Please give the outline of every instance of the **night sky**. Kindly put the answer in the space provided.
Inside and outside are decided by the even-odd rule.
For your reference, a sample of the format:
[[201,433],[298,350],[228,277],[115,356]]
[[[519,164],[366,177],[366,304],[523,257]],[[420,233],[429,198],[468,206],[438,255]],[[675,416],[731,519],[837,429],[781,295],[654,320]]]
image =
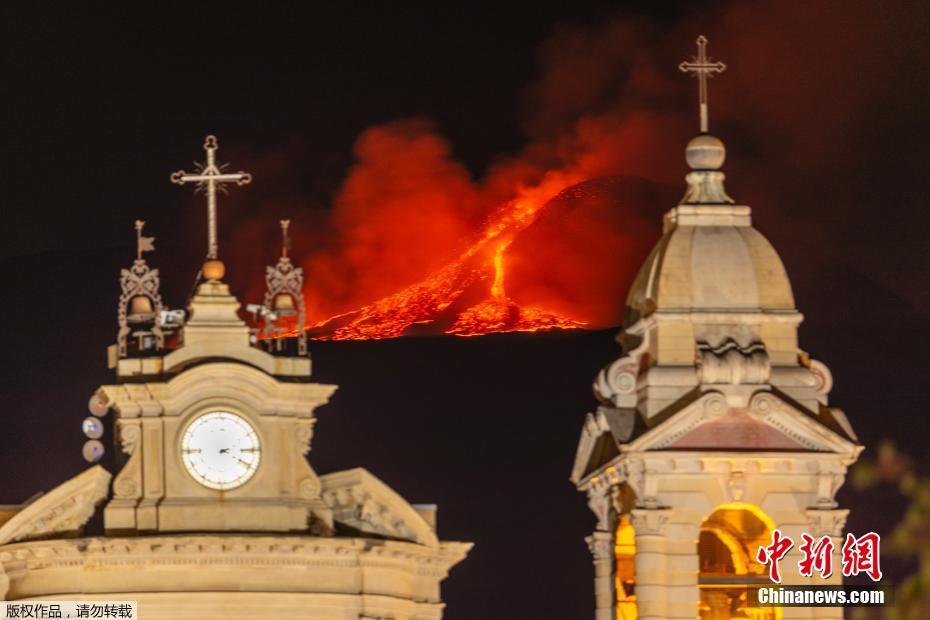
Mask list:
[[[711,129],[728,144],[727,188],[738,203],[752,205],[755,224],[773,243],[786,264],[804,320],[800,345],[831,368],[836,382],[830,403],[844,409],[869,450],[888,437],[927,466],[930,431],[922,403],[930,373],[930,265],[927,239],[930,186],[930,8],[919,2],[687,3],[542,3],[531,6],[366,3],[337,11],[295,3],[238,6],[200,2],[126,13],[63,3],[0,8],[4,117],[0,270],[5,314],[0,503],[18,503],[82,471],[80,424],[91,392],[114,379],[105,366],[105,347],[116,339],[117,273],[133,259],[132,220],[144,218],[159,250],[149,258],[163,272],[163,293],[170,305],[182,306],[203,256],[204,212],[201,199],[168,183],[168,174],[201,158],[203,135],[219,135],[221,160],[256,174],[253,184],[220,199],[220,245],[235,293],[253,302],[265,265],[275,260],[277,219],[291,216],[308,263],[311,294],[353,304],[363,297],[364,269],[385,263],[370,254],[346,272],[343,289],[314,288],[319,255],[340,265],[358,255],[360,228],[347,228],[350,180],[385,163],[365,161],[359,136],[400,135],[398,166],[412,174],[423,164],[404,147],[411,131],[442,147],[440,157],[476,196],[472,211],[453,215],[443,232],[480,220],[502,170],[561,165],[583,152],[597,155],[592,174],[618,176],[654,189],[619,205],[611,218],[573,229],[529,269],[532,239],[549,240],[559,218],[542,219],[521,259],[516,243],[514,261],[535,284],[515,291],[528,297],[548,281],[553,304],[572,297],[595,329],[568,333],[495,335],[466,339],[438,336],[355,342],[311,342],[315,380],[341,385],[331,404],[321,408],[309,460],[319,473],[364,466],[413,503],[438,503],[441,538],[474,541],[477,547],[443,585],[448,618],[588,618],[593,604],[590,555],[583,541],[595,520],[568,478],[584,414],[596,405],[590,386],[596,371],[622,353],[613,340],[629,280],[658,235],[658,221],[684,190],[682,149],[696,129],[695,84],[676,69],[702,32],[729,71],[711,83]],[[892,491],[867,499],[844,488],[841,500],[853,508],[849,529],[888,531],[898,506]],[[418,245],[416,224],[439,216],[413,210],[407,226],[371,230],[390,248]],[[624,252],[584,255],[626,225]],[[378,221],[380,176],[375,174],[362,222]],[[384,275],[391,283],[424,276],[404,269]],[[558,288],[566,272],[583,285],[581,293]],[[327,307],[327,300],[307,299],[312,307]],[[390,237],[400,227],[415,236]]]

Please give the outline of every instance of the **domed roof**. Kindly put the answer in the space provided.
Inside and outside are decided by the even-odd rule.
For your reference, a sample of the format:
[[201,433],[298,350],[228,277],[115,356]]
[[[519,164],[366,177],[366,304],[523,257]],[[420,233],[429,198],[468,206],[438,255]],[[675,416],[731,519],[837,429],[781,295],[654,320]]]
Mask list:
[[780,258],[768,240],[752,226],[749,207],[733,205],[723,187],[724,174],[716,169],[722,164],[725,154],[722,141],[703,134],[689,144],[686,154],[693,171],[687,175],[688,189],[681,203],[665,215],[663,235],[641,268],[629,292],[624,327],[658,310],[699,311],[794,311],[795,303],[788,275]]
[[794,298],[786,271],[778,255],[765,237],[751,226],[716,225],[706,226],[677,226],[665,233],[639,271],[627,298],[627,325],[659,309],[718,311],[737,310],[794,310]]

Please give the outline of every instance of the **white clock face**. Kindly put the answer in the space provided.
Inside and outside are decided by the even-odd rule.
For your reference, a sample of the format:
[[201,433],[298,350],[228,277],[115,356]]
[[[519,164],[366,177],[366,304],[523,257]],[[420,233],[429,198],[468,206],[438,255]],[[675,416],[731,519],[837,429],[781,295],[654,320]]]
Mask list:
[[259,464],[261,455],[259,439],[253,427],[242,417],[233,413],[218,411],[200,416],[189,425],[183,435],[181,443],[181,453],[184,464],[191,476],[201,484],[212,489],[225,490],[232,489],[242,485],[253,476]]

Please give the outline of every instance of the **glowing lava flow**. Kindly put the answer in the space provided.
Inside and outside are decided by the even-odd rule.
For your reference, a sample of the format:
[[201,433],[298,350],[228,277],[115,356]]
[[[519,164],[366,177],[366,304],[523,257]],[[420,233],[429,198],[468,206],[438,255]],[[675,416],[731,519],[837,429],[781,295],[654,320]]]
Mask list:
[[[490,299],[463,310],[444,333],[463,336],[512,331],[532,331],[581,328],[586,324],[536,308],[522,308],[504,293],[504,253],[515,236],[532,223],[544,202],[526,199],[510,201],[492,215],[479,238],[456,259],[425,279],[385,298],[356,310],[332,317],[309,328],[312,338],[337,340],[378,339],[400,337],[412,326],[433,323],[474,284],[489,277],[492,267],[494,275]],[[493,260],[489,252],[493,246]]]
[[313,337],[321,339],[344,340],[398,338],[412,325],[430,323],[456,300],[470,284],[480,278],[480,273],[466,270],[461,258],[425,280],[358,310],[331,318],[313,327],[322,328],[344,317],[352,318],[349,323],[335,329],[328,335]]
[[536,308],[523,308],[507,297],[504,288],[504,253],[511,242],[507,241],[498,246],[494,258],[495,277],[491,289],[491,299],[469,308],[459,315],[455,323],[446,333],[464,336],[472,336],[498,332],[523,331],[537,331],[555,329],[574,329],[582,327],[586,324]]

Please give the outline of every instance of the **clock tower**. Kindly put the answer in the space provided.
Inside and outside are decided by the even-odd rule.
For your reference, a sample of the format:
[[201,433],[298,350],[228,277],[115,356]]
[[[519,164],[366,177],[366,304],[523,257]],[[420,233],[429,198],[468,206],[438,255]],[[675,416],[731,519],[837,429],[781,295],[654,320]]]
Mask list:
[[313,432],[315,409],[326,403],[337,387],[310,382],[310,358],[274,355],[250,342],[250,329],[238,316],[239,304],[222,281],[215,279],[201,283],[188,308],[189,319],[180,331],[181,346],[163,356],[126,357],[116,361],[118,383],[100,387],[95,396],[102,405],[113,409],[119,448],[128,458],[113,482],[113,496],[103,511],[106,532],[235,531],[329,531],[332,527],[332,510],[321,500],[321,481],[306,459]]
[[[239,316],[240,304],[223,281],[225,268],[218,258],[216,192],[219,183],[248,183],[248,173],[227,173],[215,162],[216,138],[206,138],[207,161],[194,174],[174,173],[175,183],[196,183],[208,199],[208,252],[196,289],[185,310],[168,309],[159,293],[160,275],[142,256],[154,248],[154,239],[142,236],[144,222],[136,222],[137,260],[121,273],[117,341],[107,352],[117,380],[94,391],[90,403],[93,416],[85,420],[85,458],[94,463],[104,454],[102,419],[112,418],[117,456],[115,476],[97,464],[33,501],[0,516],[0,600],[137,601],[140,616],[148,620],[288,618],[322,620],[440,620],[444,608],[439,585],[472,548],[470,543],[440,541],[436,532],[436,506],[411,504],[362,467],[319,475],[307,460],[318,408],[327,403],[337,387],[313,382],[304,326],[303,273],[287,256],[287,221],[282,222],[286,242],[278,263],[264,272],[268,290],[263,303],[248,306],[255,320],[248,324]],[[87,533],[84,527],[103,504],[103,531]]]

